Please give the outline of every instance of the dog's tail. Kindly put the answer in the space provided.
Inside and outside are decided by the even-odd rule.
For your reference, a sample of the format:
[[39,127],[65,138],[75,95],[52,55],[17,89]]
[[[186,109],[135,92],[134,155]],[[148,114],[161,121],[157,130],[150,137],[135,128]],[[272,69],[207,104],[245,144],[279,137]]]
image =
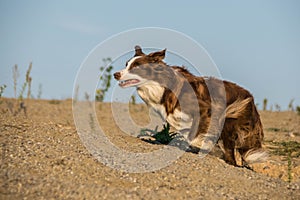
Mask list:
[[263,148],[259,148],[257,149],[251,149],[246,152],[243,156],[243,160],[248,164],[250,164],[264,162],[268,159],[268,153]]
[[250,98],[242,99],[244,100],[239,99],[234,102],[227,107],[225,111],[226,113],[226,118],[231,118],[236,119],[243,115],[243,113],[247,106],[253,99],[252,97],[248,97]]

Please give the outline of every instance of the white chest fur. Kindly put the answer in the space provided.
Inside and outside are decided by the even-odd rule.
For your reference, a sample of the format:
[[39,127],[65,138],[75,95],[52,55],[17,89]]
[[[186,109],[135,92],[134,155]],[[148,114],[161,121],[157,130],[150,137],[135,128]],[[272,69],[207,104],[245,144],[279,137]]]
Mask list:
[[166,120],[167,115],[164,106],[160,104],[162,102],[160,102],[164,92],[164,88],[159,85],[158,83],[154,82],[148,82],[148,83],[142,86],[138,87],[138,91],[137,89],[139,95],[144,101],[147,105],[154,109],[154,111],[158,113],[164,121],[165,120]]
[[155,112],[156,112],[160,115],[162,119],[167,121],[170,125],[178,131],[190,129],[192,125],[192,117],[182,112],[177,109],[171,114],[167,115],[165,107],[161,104],[161,99],[164,92],[164,88],[159,85],[160,84],[153,82],[151,82],[147,84],[139,87],[138,89],[138,93],[140,97],[144,100],[147,105],[153,108]]

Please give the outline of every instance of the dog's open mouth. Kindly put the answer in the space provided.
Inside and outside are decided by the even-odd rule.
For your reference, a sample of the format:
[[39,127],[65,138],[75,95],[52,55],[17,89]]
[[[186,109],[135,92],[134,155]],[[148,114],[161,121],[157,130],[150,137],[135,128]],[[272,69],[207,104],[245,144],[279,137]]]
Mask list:
[[138,79],[130,79],[126,80],[123,80],[119,81],[119,86],[123,87],[127,87],[133,85],[134,85],[140,82]]

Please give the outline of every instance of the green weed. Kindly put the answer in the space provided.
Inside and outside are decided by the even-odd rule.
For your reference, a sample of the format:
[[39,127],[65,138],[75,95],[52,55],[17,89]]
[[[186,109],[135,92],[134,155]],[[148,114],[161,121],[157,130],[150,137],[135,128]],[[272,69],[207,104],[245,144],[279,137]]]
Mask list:
[[150,136],[154,138],[156,142],[157,142],[161,144],[169,144],[174,138],[176,134],[177,133],[170,133],[170,126],[167,122],[167,124],[163,126],[163,130],[157,132],[157,126],[155,130],[146,129],[142,129],[139,136]]
[[300,143],[295,141],[285,141],[281,142],[272,142],[270,143],[276,146],[276,147],[271,148],[271,153],[275,155],[284,156],[287,161],[288,169],[288,181],[291,182],[292,180],[292,162],[293,158],[298,157],[300,156]]

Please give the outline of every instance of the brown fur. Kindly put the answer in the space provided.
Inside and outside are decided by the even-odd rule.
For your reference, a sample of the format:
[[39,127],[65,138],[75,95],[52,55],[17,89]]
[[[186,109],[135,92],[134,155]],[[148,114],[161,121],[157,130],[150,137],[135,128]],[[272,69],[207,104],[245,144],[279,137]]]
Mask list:
[[[253,96],[245,89],[233,83],[213,78],[201,77],[196,77],[183,67],[173,66],[169,66],[163,62],[166,50],[155,52],[146,55],[142,52],[141,48],[137,46],[135,56],[141,56],[134,61],[129,69],[130,73],[136,74],[143,78],[156,82],[163,88],[163,93],[159,101],[155,100],[151,100],[151,97],[144,98],[141,96],[148,105],[163,105],[167,116],[173,114],[176,109],[181,111],[191,116],[193,120],[191,129],[188,138],[195,147],[201,147],[200,143],[204,140],[203,138],[209,130],[210,126],[217,126],[212,118],[212,109],[217,110],[219,115],[223,114],[226,116],[217,119],[219,124],[223,121],[224,125],[219,138],[223,141],[225,161],[233,165],[237,165],[235,151],[239,152],[245,162],[248,156],[253,152],[260,151],[262,147],[262,142],[264,135],[260,117],[255,106]],[[118,81],[121,76],[119,72],[113,74]],[[138,86],[139,91],[148,89],[143,86]],[[218,132],[218,129],[212,129],[212,132]]]

